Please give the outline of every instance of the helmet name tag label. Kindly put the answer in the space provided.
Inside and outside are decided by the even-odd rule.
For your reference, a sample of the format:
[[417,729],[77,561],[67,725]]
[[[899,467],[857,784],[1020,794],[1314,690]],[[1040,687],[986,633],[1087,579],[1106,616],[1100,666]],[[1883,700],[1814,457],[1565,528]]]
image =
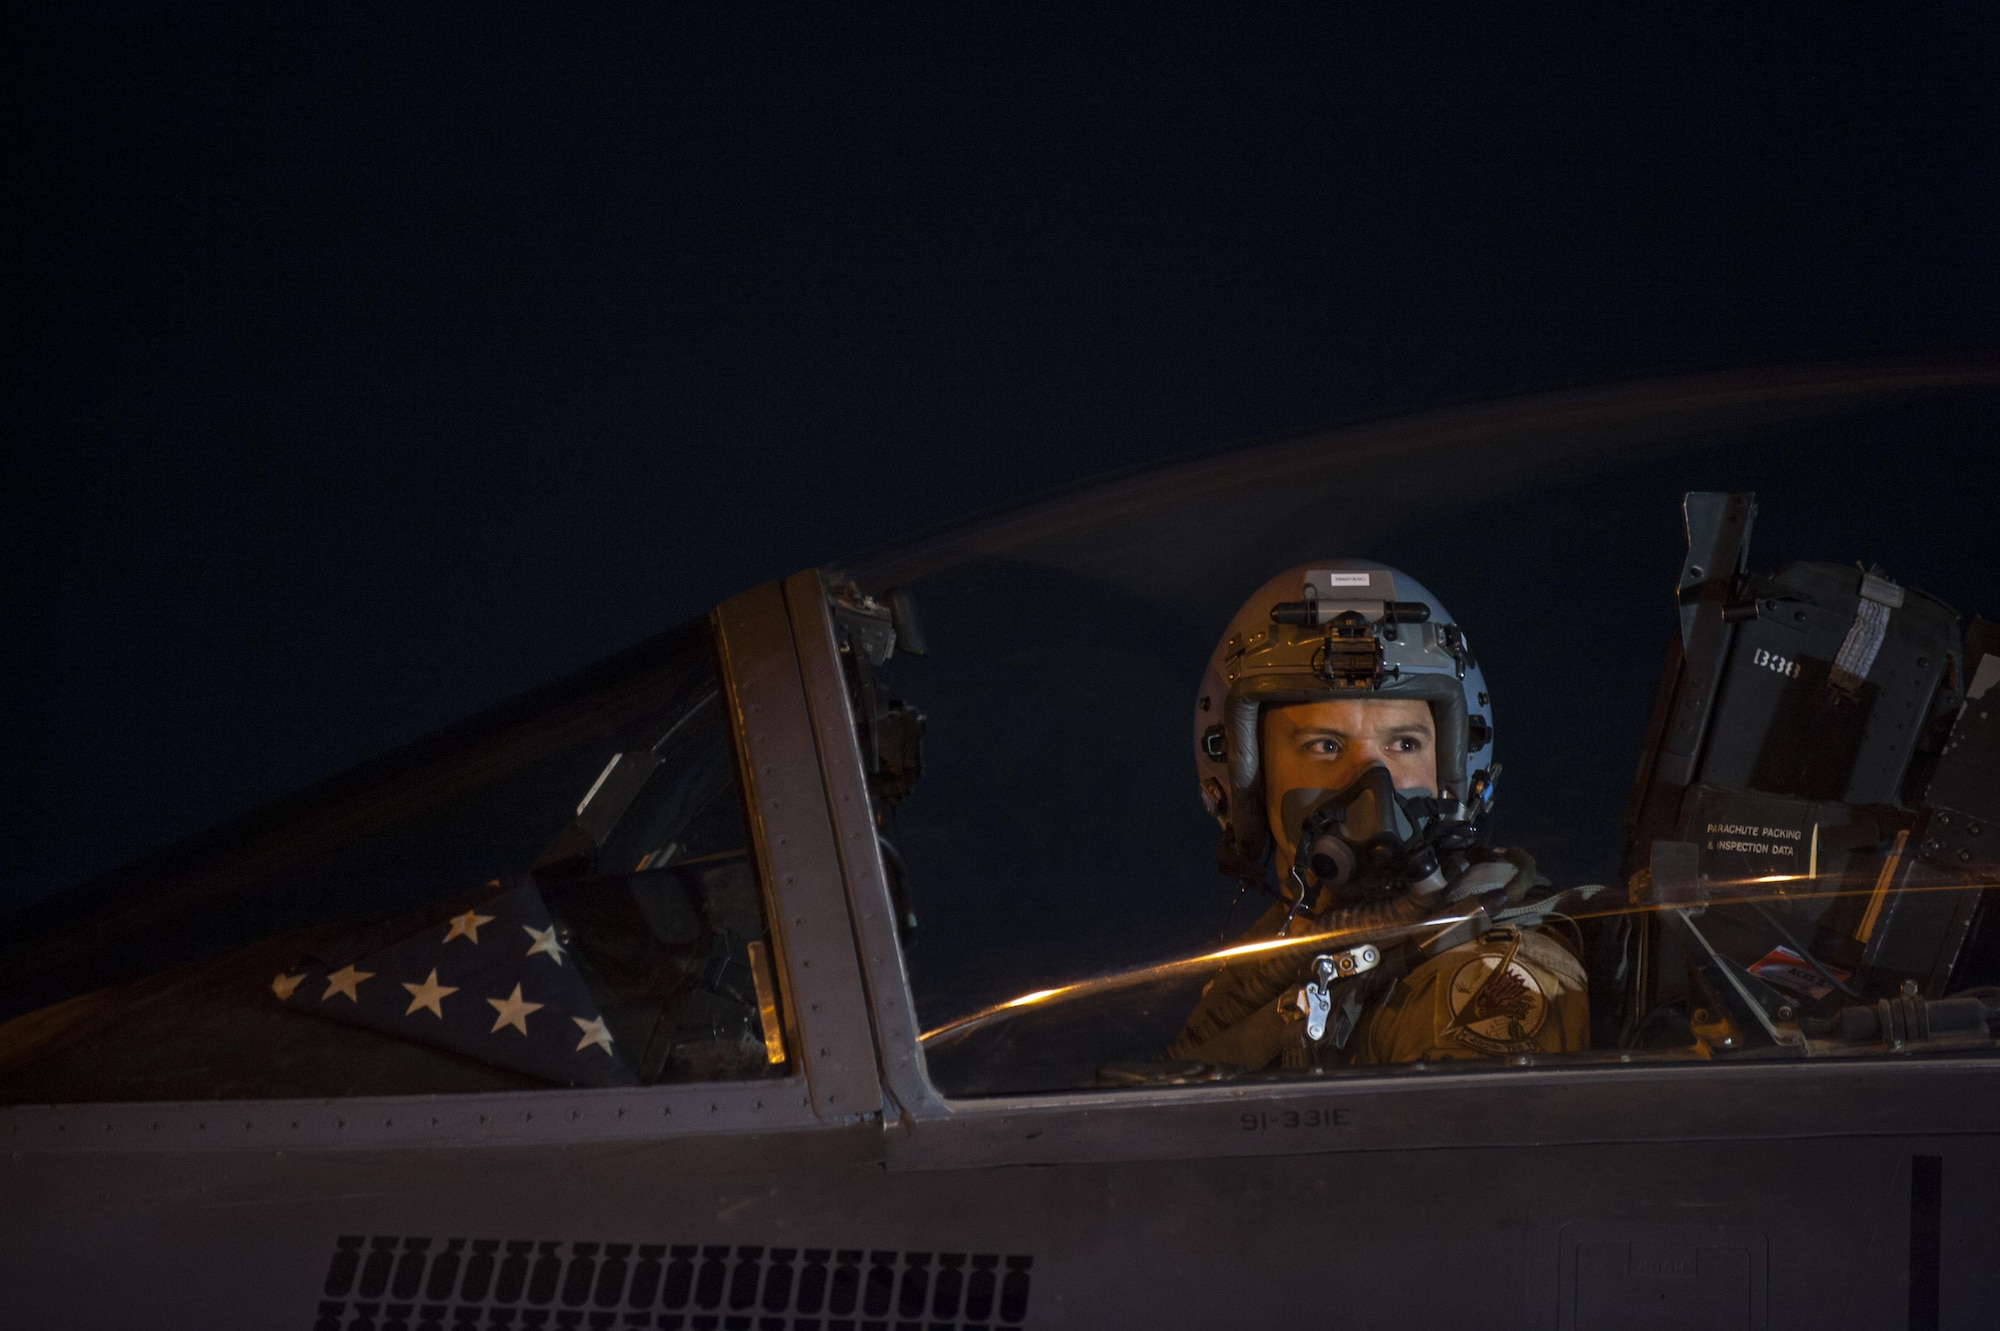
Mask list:
[[1301,590],[1306,599],[1354,602],[1384,602],[1396,599],[1393,573],[1386,569],[1343,569],[1309,568],[1304,573]]

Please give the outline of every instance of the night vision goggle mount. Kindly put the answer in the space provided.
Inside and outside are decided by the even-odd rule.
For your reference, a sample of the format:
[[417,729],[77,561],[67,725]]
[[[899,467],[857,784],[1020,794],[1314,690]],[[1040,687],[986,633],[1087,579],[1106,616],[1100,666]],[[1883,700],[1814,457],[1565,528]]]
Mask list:
[[1384,663],[1384,641],[1397,641],[1399,623],[1424,623],[1430,619],[1430,606],[1421,602],[1385,602],[1379,622],[1354,609],[1336,610],[1330,601],[1305,600],[1274,604],[1270,613],[1273,624],[1297,626],[1325,626],[1325,636],[1312,657],[1312,668],[1319,677],[1337,689],[1374,690],[1401,675],[1400,667]]

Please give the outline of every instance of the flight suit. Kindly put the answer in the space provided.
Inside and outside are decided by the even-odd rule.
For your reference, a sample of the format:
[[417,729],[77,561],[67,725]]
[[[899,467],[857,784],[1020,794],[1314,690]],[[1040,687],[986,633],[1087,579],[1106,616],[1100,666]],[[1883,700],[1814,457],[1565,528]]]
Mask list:
[[[1358,1023],[1345,1043],[1309,1040],[1303,1013],[1293,1000],[1309,959],[1295,953],[1252,958],[1226,967],[1211,980],[1181,1034],[1167,1050],[1169,1057],[1241,1066],[1252,1072],[1275,1065],[1296,1069],[1341,1063],[1375,1064],[1557,1052],[1588,1048],[1589,1020],[1586,971],[1569,948],[1548,933],[1502,928],[1418,963],[1407,974],[1388,979],[1374,975],[1340,983],[1362,985],[1365,998]],[[1283,910],[1275,907],[1251,936],[1274,934]]]
[[1347,1050],[1351,1063],[1370,1064],[1560,1052],[1588,1048],[1589,1014],[1586,971],[1569,949],[1550,934],[1520,930],[1497,930],[1423,962],[1366,1010]]

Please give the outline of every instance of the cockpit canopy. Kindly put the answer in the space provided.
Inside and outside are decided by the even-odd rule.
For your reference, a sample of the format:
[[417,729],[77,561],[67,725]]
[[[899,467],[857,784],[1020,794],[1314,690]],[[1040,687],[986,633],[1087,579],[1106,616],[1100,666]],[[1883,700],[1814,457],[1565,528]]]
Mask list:
[[[1849,578],[1892,618],[1859,684],[1908,694],[1912,734],[1984,701],[2000,652],[1969,617],[2000,612],[2000,532],[1988,514],[1999,480],[2000,370],[1977,365],[1741,375],[1556,394],[1289,436],[1091,483],[830,565],[823,574],[903,946],[902,966],[923,1028],[930,1079],[949,1096],[1251,1075],[1162,1057],[1201,991],[1272,900],[1222,872],[1188,748],[1188,712],[1217,634],[1245,595],[1280,569],[1328,556],[1367,557],[1411,571],[1451,606],[1484,671],[1506,739],[1492,837],[1528,851],[1552,891],[1603,884],[1595,912],[1628,917],[1639,942],[1588,962],[1592,997],[1632,989],[1679,1008],[1593,1017],[1593,1056],[1793,1056],[1802,1048],[1758,1036],[1907,994],[1871,990],[1869,975],[1911,977],[1932,1005],[2000,981],[2000,912],[1985,909],[1985,880],[1932,890],[1906,876],[1940,826],[1920,821],[1906,771],[1884,789],[1825,785],[1831,731],[1806,726],[1786,773],[1723,761],[1685,776],[1671,813],[1652,812],[1634,762],[1655,749],[1662,663],[1689,674],[1704,602],[1772,688],[1815,671],[1823,693],[1837,662],[1752,637],[1812,598],[1812,578]],[[727,663],[705,618],[12,917],[0,962],[0,1095],[11,1102],[354,1095],[745,1079],[796,1074],[775,1021],[785,971],[770,921],[787,888],[765,874]],[[1724,840],[1806,846],[1811,872],[1767,898],[1731,891],[1672,847],[1697,841],[1690,818],[1756,829]],[[1755,584],[1690,575],[1687,492],[1756,495]],[[1866,935],[1933,941],[1925,964],[1843,952],[1870,909],[1871,872],[1885,882]],[[1942,606],[1961,649],[1903,648],[1920,606]],[[482,1055],[480,1038],[560,1031],[546,1060]],[[518,955],[474,976],[466,957],[501,936]],[[1723,995],[1662,983],[1660,966],[1720,983]],[[1820,887],[1858,908],[1803,910]],[[1954,809],[1988,798],[1973,768]],[[1663,944],[1666,917],[1693,923]]]

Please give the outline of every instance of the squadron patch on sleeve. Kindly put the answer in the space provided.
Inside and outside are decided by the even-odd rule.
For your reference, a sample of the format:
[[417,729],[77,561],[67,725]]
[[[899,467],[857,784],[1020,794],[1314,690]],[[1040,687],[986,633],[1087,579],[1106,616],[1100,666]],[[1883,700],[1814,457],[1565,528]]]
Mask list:
[[1394,995],[1366,1014],[1352,1060],[1360,1065],[1553,1053],[1589,1048],[1587,974],[1568,947],[1541,932],[1502,928],[1426,960],[1396,985]]
[[1518,937],[1503,952],[1475,954],[1457,968],[1447,986],[1446,999],[1452,1018],[1440,1034],[1484,1054],[1528,1053],[1539,1047],[1536,1039],[1549,1015],[1549,998],[1534,972],[1515,957],[1519,949]]

